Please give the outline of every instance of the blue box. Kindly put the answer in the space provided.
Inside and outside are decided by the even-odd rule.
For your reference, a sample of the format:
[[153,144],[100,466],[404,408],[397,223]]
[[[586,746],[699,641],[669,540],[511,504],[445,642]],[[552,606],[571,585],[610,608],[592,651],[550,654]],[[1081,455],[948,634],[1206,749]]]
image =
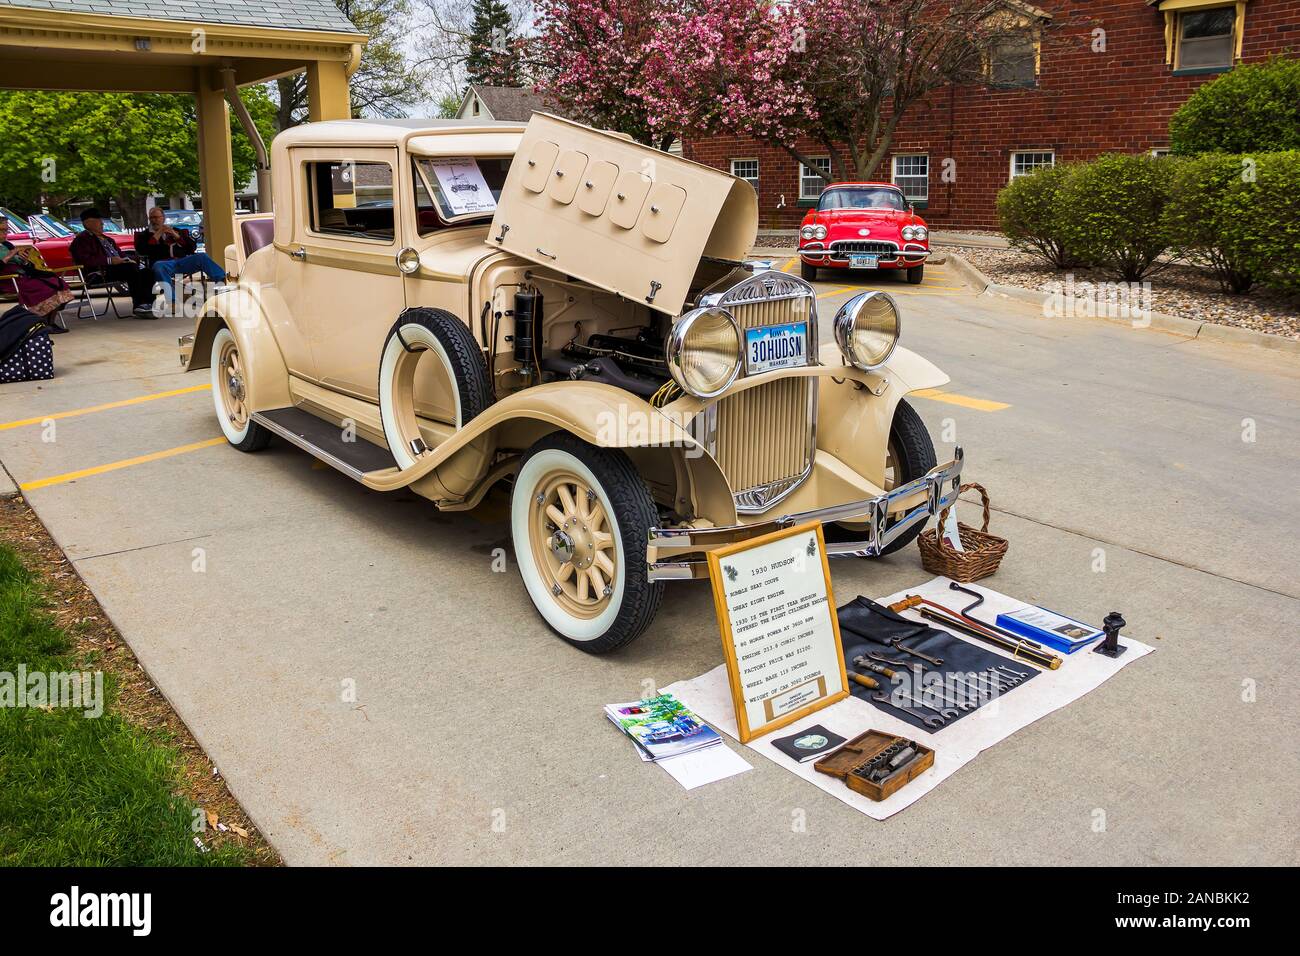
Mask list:
[[995,623],[1001,628],[1065,653],[1070,654],[1104,636],[1103,631],[1075,620],[1037,606],[1026,606],[1016,611],[999,614]]

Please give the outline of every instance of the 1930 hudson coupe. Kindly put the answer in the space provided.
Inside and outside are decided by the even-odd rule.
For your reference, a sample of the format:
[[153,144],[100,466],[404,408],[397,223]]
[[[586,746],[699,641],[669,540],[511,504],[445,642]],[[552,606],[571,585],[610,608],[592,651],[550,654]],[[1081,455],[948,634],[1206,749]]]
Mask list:
[[508,482],[515,554],[527,592],[546,622],[565,639],[591,653],[616,649],[645,631],[660,605],[665,581],[707,577],[706,551],[802,520],[822,521],[831,553],[873,556],[898,550],[957,495],[962,453],[938,467],[932,442],[904,394],[947,382],[942,371],[897,344],[899,309],[884,292],[857,294],[834,316],[832,344],[821,340],[815,290],[801,279],[744,262],[757,230],[755,191],[743,180],[565,120],[537,113],[527,126],[446,121],[341,121],[303,125],[273,141],[274,217],[237,222],[237,245],[226,251],[235,286],[208,299],[194,333],[180,340],[183,365],[210,369],[217,420],[231,445],[254,452],[278,435],[376,491],[410,488],[445,510],[473,509],[494,485]]

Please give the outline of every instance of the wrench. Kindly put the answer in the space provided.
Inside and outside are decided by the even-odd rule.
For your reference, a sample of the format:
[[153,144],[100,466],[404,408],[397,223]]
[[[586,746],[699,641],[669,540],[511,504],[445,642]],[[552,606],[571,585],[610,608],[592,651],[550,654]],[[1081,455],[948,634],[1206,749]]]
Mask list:
[[932,693],[935,698],[940,700],[952,707],[956,707],[959,711],[967,711],[975,709],[976,705],[965,699],[960,699],[949,694],[943,684],[924,684],[919,687],[922,697]]
[[[920,716],[915,714],[909,709],[892,702],[889,694],[883,693],[872,694],[872,699],[878,702],[884,703],[903,713],[916,717]],[[924,725],[933,728],[940,728],[944,726],[945,720],[940,716],[930,716],[921,718]]]
[[898,696],[911,701],[916,705],[939,714],[946,720],[955,719],[960,713],[954,708],[950,707],[945,708],[935,707],[926,703],[913,695],[899,689],[895,691]]
[[901,642],[902,638],[896,638],[889,644],[897,650],[918,658],[931,664],[936,667],[941,667],[944,662],[942,658],[933,657],[905,646]]
[[1028,672],[1017,671],[1000,665],[995,665],[997,670],[1001,671],[1009,676],[1016,677],[1022,679],[1028,678],[1030,676]]

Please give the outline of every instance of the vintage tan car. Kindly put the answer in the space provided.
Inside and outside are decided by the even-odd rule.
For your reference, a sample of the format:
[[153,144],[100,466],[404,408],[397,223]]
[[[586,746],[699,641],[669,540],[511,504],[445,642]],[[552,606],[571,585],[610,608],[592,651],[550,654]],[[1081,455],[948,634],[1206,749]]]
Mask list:
[[424,120],[315,122],[278,135],[273,144],[274,214],[237,223],[237,244],[225,252],[235,285],[206,302],[194,333],[180,340],[184,366],[210,369],[217,420],[232,445],[253,452],[279,436],[378,492],[408,487],[445,510],[471,510],[497,483],[509,484],[514,552],[527,592],[550,628],[586,652],[605,652],[637,638],[655,617],[666,581],[707,577],[706,550],[811,518],[824,523],[830,552],[868,557],[898,550],[957,495],[962,456],[937,467],[932,441],[904,394],[948,382],[942,371],[897,344],[900,311],[884,292],[861,293],[839,310],[823,343],[814,289],[801,279],[745,261],[756,234],[757,202],[750,184],[717,171],[563,119],[537,113],[527,125]]

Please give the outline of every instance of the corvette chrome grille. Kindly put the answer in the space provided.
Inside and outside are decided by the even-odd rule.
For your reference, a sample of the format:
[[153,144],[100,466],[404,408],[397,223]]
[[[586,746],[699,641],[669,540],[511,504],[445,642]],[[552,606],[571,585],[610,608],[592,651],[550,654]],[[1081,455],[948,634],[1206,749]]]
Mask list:
[[871,240],[842,240],[831,243],[831,256],[835,258],[845,258],[850,255],[876,255],[885,259],[891,259],[897,257],[898,249],[896,244],[887,241]]

